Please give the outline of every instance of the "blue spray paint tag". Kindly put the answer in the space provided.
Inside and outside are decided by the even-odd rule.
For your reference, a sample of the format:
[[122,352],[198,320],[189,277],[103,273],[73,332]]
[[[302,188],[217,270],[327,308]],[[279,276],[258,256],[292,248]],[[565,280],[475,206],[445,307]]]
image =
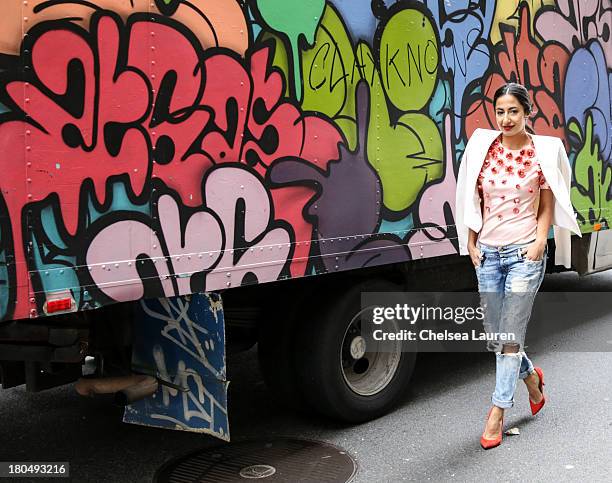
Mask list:
[[154,395],[127,406],[124,413],[124,422],[163,428],[183,430],[210,434],[229,441],[229,428],[227,406],[227,386],[225,358],[225,339],[223,309],[220,295],[213,293],[205,293],[178,297],[144,300],[139,303],[134,319],[132,366],[134,372],[153,376],[162,381]]

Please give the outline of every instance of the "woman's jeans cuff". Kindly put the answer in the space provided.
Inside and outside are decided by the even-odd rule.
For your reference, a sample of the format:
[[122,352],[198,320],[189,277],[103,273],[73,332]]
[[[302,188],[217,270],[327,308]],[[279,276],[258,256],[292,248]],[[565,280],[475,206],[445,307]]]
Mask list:
[[508,409],[512,408],[514,404],[514,400],[510,401],[501,401],[494,397],[496,396],[492,396],[491,400],[492,404],[500,408],[504,409]]
[[523,358],[522,352],[512,353],[502,353],[498,352],[496,355],[496,383],[495,390],[492,396],[491,400],[494,405],[501,408],[506,409],[513,407],[514,403],[514,396]]

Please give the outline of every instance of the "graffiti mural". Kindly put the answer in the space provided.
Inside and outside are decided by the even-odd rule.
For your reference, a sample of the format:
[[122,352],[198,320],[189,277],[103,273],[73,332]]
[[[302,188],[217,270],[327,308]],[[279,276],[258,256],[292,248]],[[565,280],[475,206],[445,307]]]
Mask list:
[[456,253],[458,249],[453,210],[458,166],[467,139],[477,127],[494,127],[492,94],[504,82],[517,81],[527,85],[537,107],[531,123],[536,133],[563,138],[573,167],[572,200],[584,233],[609,225],[612,192],[612,6],[609,0],[444,1],[440,0],[215,0],[72,0],[63,2],[4,0],[0,20],[0,140],[2,171],[0,182],[0,320],[43,316],[48,296],[69,289],[78,309],[91,309],[115,302],[173,297],[283,279]]

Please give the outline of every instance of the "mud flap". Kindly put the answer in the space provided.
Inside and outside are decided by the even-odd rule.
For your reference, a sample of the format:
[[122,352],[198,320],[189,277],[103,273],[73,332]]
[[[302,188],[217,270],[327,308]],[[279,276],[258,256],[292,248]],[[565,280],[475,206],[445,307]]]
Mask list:
[[132,368],[135,373],[147,374],[158,378],[160,383],[157,392],[151,396],[125,407],[124,422],[155,427],[190,431],[211,434],[229,442],[229,428],[227,406],[227,387],[225,357],[225,335],[222,303],[220,295],[213,293],[204,293],[177,297],[146,300],[141,301],[135,313],[132,358]]

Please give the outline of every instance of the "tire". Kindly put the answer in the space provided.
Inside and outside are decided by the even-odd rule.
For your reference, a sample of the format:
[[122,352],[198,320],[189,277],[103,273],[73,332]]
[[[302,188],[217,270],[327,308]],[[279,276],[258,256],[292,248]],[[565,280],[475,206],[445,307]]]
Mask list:
[[[361,311],[361,292],[398,292],[401,288],[385,280],[376,279],[355,284],[343,293],[328,296],[316,309],[304,314],[298,326],[298,336],[296,342],[295,364],[301,393],[315,410],[331,418],[350,423],[361,423],[384,415],[403,399],[416,362],[416,351],[413,346],[409,351],[402,352],[406,347],[399,341],[399,354],[395,351],[367,352],[357,359],[346,353],[349,342],[356,339],[355,324]],[[356,364],[361,364],[359,371]]]

